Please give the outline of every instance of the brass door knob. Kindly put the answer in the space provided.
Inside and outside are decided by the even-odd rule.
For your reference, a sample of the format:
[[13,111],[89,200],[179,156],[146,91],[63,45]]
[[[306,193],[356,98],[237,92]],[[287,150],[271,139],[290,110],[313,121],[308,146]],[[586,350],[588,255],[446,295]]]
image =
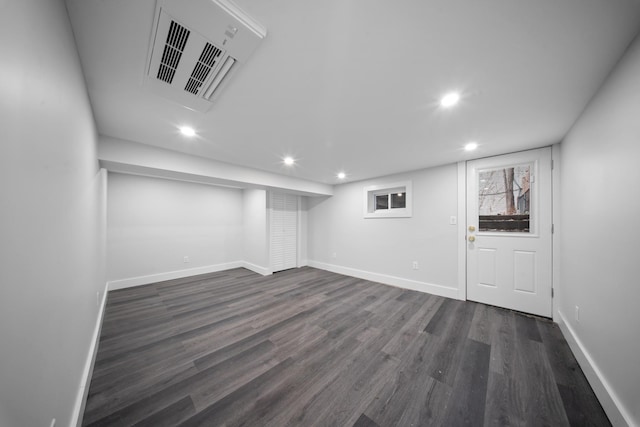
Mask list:
[[475,236],[469,236],[468,238],[469,242],[474,242],[475,240]]
[[472,225],[468,227],[468,229],[470,232],[474,232],[475,230],[475,226]]

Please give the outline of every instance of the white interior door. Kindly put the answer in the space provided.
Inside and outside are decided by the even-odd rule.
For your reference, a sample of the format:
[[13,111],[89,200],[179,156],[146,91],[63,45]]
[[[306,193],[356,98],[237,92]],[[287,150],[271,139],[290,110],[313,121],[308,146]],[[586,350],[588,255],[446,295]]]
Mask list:
[[274,272],[297,267],[297,236],[298,196],[281,193],[271,193],[271,210],[270,233],[271,240],[270,249],[271,267]]
[[467,162],[467,299],[551,318],[552,312],[552,212],[551,148],[544,148],[529,151],[482,159]]

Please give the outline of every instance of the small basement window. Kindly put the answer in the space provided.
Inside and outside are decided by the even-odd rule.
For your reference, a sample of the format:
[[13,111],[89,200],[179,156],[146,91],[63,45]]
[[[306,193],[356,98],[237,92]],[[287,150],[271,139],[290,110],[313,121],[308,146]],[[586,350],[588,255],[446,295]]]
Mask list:
[[364,212],[364,218],[395,217],[412,217],[411,202],[411,181],[396,183],[385,185],[377,185],[364,188],[365,207]]

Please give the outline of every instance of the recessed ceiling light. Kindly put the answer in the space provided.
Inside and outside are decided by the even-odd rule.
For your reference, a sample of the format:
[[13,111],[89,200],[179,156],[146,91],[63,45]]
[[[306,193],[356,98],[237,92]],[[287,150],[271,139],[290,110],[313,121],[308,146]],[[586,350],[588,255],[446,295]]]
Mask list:
[[455,105],[459,102],[460,98],[460,95],[456,92],[452,92],[443,96],[440,101],[440,105],[443,107],[447,108],[451,107]]
[[294,160],[292,157],[285,157],[283,160],[283,161],[285,164],[286,165],[293,165],[295,161]]
[[475,142],[470,142],[466,144],[464,148],[467,151],[471,151],[475,150],[478,146],[479,145]]
[[192,137],[196,135],[196,133],[194,129],[190,127],[187,126],[183,126],[179,128],[179,130],[183,136]]
[[347,175],[343,172],[339,172],[337,175],[338,179],[344,179],[346,176]]

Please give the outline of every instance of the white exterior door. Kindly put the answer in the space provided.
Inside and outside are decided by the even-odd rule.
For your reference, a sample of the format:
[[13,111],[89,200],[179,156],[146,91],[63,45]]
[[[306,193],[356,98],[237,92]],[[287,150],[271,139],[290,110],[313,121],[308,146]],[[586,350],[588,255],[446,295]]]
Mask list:
[[298,239],[297,235],[298,221],[298,196],[281,193],[271,193],[270,248],[270,259],[272,272],[274,272],[297,267],[297,243]]
[[544,148],[529,151],[482,159],[467,162],[467,216],[466,220],[467,272],[467,299],[551,318],[552,312],[552,206],[551,148]]

